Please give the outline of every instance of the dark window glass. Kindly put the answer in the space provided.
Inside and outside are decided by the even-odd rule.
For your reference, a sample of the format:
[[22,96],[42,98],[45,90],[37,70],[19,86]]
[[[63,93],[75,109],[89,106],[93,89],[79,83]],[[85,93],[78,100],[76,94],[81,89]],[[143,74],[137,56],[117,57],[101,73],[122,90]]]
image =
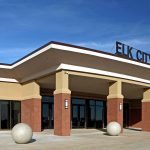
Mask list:
[[73,119],[77,119],[78,117],[78,106],[73,106]]
[[89,103],[89,105],[94,105],[95,107],[95,101],[94,100],[90,100]]
[[78,106],[74,105],[72,107],[72,128],[74,128],[78,127]]
[[20,102],[12,101],[11,104],[11,126],[13,129],[13,125],[14,126],[21,121],[20,115],[21,117],[21,112],[20,107],[21,109]]
[[105,110],[104,105],[104,101],[96,100],[89,100],[87,103],[87,118],[86,116],[87,120],[87,127],[92,128],[102,128],[104,125],[104,108]]
[[0,129],[9,129],[13,127],[14,125],[20,122],[20,112],[21,114],[20,106],[20,102],[18,101],[13,101],[1,100],[0,103]]
[[54,103],[54,97],[52,96],[42,96],[42,102]]
[[95,106],[91,106],[89,107],[90,111],[89,109],[90,113],[90,117],[89,115],[90,118],[88,118],[92,121],[96,120],[95,119]]
[[1,101],[0,104],[0,111],[1,125],[1,129],[9,129],[10,127],[10,113],[9,115],[10,111],[10,106],[8,101]]
[[96,105],[101,106],[103,106],[104,102],[102,101],[96,101]]
[[103,119],[103,116],[102,118],[103,114],[103,108],[98,106],[96,106],[96,121],[99,121]]
[[72,101],[72,128],[84,128],[85,126],[85,100],[83,99],[73,98]]
[[54,126],[54,97],[52,96],[42,96],[42,128],[45,129],[52,129]]
[[85,105],[85,101],[86,100],[82,99],[73,98],[72,100],[72,104],[81,104]]

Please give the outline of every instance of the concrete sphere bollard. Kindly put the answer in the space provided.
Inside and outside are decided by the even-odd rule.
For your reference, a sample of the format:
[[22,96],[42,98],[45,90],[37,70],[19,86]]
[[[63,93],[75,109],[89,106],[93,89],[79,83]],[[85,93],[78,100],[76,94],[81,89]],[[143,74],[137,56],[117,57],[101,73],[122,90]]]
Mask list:
[[117,122],[110,122],[107,126],[107,134],[113,136],[118,136],[121,132],[121,125]]
[[33,134],[32,130],[30,126],[24,123],[20,123],[16,125],[15,125],[12,130],[11,135],[12,133],[12,137],[15,142],[19,144],[25,144],[31,141]]

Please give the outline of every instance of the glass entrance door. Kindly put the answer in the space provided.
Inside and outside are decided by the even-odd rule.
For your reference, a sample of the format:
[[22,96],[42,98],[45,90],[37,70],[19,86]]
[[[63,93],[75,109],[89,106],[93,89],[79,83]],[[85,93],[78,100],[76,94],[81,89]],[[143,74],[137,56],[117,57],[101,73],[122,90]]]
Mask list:
[[54,126],[54,117],[53,119],[54,115],[54,108],[53,97],[43,96],[42,99],[42,128],[45,129],[52,129]]
[[75,99],[73,99],[72,102],[72,128],[84,128],[85,126],[85,100],[79,100],[79,101]]
[[72,98],[72,128],[102,128],[106,126],[106,102],[98,100],[81,99],[77,98]]
[[72,108],[72,127],[75,128],[84,128],[85,126],[85,106],[79,105],[73,105]]
[[90,128],[102,128],[104,127],[105,117],[104,113],[105,109],[104,103],[103,101],[95,100],[89,100],[87,104],[87,127]]
[[43,103],[42,107],[43,113],[43,125],[42,123],[43,129],[49,129],[53,128],[53,105],[49,103]]

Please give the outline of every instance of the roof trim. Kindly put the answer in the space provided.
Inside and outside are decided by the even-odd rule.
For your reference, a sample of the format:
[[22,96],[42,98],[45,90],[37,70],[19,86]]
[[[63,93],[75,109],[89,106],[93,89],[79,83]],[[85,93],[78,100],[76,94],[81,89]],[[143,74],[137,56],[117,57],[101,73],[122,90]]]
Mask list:
[[49,42],[41,47],[35,50],[22,58],[11,64],[6,64],[2,63],[0,64],[0,68],[7,69],[11,69],[27,61],[45,51],[46,51],[51,48],[56,48],[56,49],[69,51],[85,54],[96,56],[100,57],[114,60],[127,63],[130,64],[139,66],[147,68],[150,68],[150,65],[145,63],[139,62],[135,60],[124,58],[120,57],[110,53],[106,52],[105,52],[98,50],[93,49],[79,46],[77,46],[69,44],[62,43],[60,42],[53,41]]
[[95,50],[88,49],[86,50],[87,49],[82,49],[82,46],[81,48],[79,47],[76,48],[76,46],[74,47],[67,45],[68,46],[64,45],[56,44],[51,44],[51,47],[56,49],[70,51],[79,53],[86,54],[90,55],[104,58],[118,61],[130,64],[139,66],[147,68],[150,68],[150,65],[145,63],[143,63],[130,59],[124,58],[108,53]]
[[0,82],[8,82],[13,83],[17,83],[19,82],[15,79],[11,78],[6,78],[0,77]]
[[[145,79],[132,76],[121,74],[108,71],[107,71],[96,69],[85,67],[72,65],[68,64],[63,64],[63,63],[58,66],[53,67],[55,68],[51,68],[42,72],[41,74],[36,74],[36,79],[37,78],[39,78],[43,76],[43,75],[47,75],[56,71],[62,70],[75,71],[89,73],[101,75],[112,77],[123,79],[131,80],[134,81],[142,83],[150,84],[150,80],[147,80]],[[8,78],[4,78],[0,77],[0,82],[6,82],[19,83],[16,79]],[[32,76],[22,80],[21,83],[25,82],[29,80],[33,80],[34,77],[35,79],[35,76],[32,77]]]
[[114,73],[114,72],[107,71],[96,69],[85,67],[78,66],[66,64],[62,64],[56,69],[58,70],[65,69],[63,70],[77,71],[81,72],[90,73],[102,75],[106,76],[115,77],[117,78],[131,80],[136,81],[148,84],[150,84],[150,80],[148,80],[141,78],[131,76],[118,73]]

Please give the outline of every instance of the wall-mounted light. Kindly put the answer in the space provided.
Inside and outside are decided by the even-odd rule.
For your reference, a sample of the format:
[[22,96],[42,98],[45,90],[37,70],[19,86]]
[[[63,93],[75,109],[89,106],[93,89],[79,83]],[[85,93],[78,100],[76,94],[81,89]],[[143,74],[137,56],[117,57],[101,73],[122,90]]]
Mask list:
[[65,109],[68,109],[68,104],[69,106],[68,101],[66,98],[64,105],[65,105]]
[[123,107],[122,103],[119,103],[119,109],[120,111],[124,108]]

